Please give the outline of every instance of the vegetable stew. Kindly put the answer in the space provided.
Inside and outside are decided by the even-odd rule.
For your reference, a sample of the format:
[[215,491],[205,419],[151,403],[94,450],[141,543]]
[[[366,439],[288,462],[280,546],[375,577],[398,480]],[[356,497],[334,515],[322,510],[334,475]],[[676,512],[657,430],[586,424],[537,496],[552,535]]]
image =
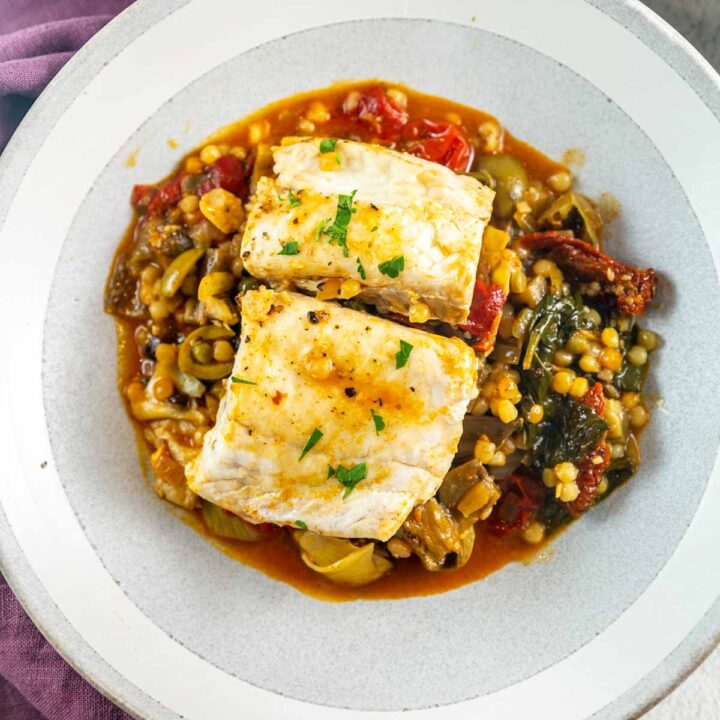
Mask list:
[[[325,599],[385,598],[441,592],[477,579],[511,562],[531,559],[561,528],[595,506],[639,469],[641,433],[651,418],[643,387],[659,337],[639,322],[654,297],[657,279],[653,270],[632,267],[604,253],[604,218],[596,202],[577,191],[572,171],[513,137],[495,118],[483,112],[394,84],[365,81],[341,84],[281,100],[218,132],[160,182],[132,188],[133,220],[117,250],[105,290],[105,310],[115,318],[118,333],[119,385],[129,413],[150,452],[156,494],[188,512],[184,518],[230,556]],[[411,373],[424,356],[412,334],[419,331],[441,346],[471,348],[476,355],[473,396],[453,444],[453,459],[432,496],[414,504],[389,538],[315,532],[311,515],[276,522],[258,521],[257,514],[234,512],[198,494],[187,478],[208,434],[227,410],[229,393],[263,393],[262,382],[238,361],[249,342],[246,302],[271,291],[289,291],[360,314],[387,333],[398,328],[386,372]],[[475,193],[494,197],[469,292],[472,299],[460,323],[413,289],[383,294],[377,287],[408,287],[417,262],[406,248],[388,244],[382,263],[356,253],[361,221],[370,212],[389,213],[349,187],[332,194],[333,212],[325,213],[309,236],[284,234],[270,260],[300,273],[306,252],[328,252],[347,272],[279,281],[269,273],[249,272],[248,228],[270,206],[257,200],[279,169],[277,147],[301,149],[304,138],[315,138],[319,172],[351,172],[354,152],[394,168],[405,156],[382,154],[392,149],[453,172]],[[376,472],[371,455],[367,461],[338,459],[328,464],[324,483],[334,483],[344,508],[370,490]],[[308,188],[289,189],[277,194],[273,211],[299,226],[313,207]],[[391,406],[381,401],[368,409],[367,442],[389,445],[394,425]],[[308,466],[329,441],[328,427],[320,423],[305,433],[295,460]],[[306,370],[316,383],[335,376],[329,357],[309,354]],[[367,221],[368,247],[390,243],[388,226]],[[326,319],[322,309],[305,312],[308,332],[316,332]],[[293,395],[288,389],[269,394],[281,414]],[[345,382],[344,397],[361,402],[363,387]]]

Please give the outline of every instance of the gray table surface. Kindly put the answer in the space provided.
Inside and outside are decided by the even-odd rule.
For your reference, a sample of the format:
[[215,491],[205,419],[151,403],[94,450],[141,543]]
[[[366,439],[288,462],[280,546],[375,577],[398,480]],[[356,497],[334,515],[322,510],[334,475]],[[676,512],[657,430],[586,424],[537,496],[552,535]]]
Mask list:
[[[663,701],[644,716],[642,720],[720,720],[720,648],[718,648],[690,677]],[[720,0],[644,0],[645,4],[655,11],[682,34],[720,71]]]

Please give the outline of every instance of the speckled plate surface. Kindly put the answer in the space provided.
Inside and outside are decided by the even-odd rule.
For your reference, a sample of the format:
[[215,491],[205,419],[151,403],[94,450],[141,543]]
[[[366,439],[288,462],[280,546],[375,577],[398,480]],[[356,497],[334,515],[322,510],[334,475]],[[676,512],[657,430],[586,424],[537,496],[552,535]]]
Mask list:
[[[651,13],[630,0],[482,1],[369,0],[363,3],[270,1],[254,8],[228,0],[140,1],[101,32],[60,74],[35,106],[0,161],[0,298],[5,328],[0,364],[0,555],[3,570],[38,625],[66,657],[111,698],[139,716],[151,718],[302,718],[417,717],[574,720],[631,717],[658,698],[703,655],[720,631],[720,480],[717,463],[720,396],[714,362],[720,356],[718,263],[720,256],[720,84],[702,58]],[[399,601],[324,604],[228,559],[174,517],[151,493],[140,472],[133,436],[115,387],[115,337],[111,320],[102,314],[102,289],[110,259],[130,215],[127,200],[132,183],[162,177],[180,156],[214,129],[274,99],[343,78],[383,77],[488,110],[503,120],[513,133],[558,158],[568,146],[583,148],[588,159],[580,174],[582,189],[594,195],[610,190],[624,206],[607,247],[629,262],[652,264],[662,275],[659,302],[650,322],[665,338],[654,367],[652,392],[665,399],[643,439],[644,464],[636,479],[559,538],[548,562],[506,567],[486,580],[445,594]],[[131,169],[123,161],[133,152],[138,161]]]

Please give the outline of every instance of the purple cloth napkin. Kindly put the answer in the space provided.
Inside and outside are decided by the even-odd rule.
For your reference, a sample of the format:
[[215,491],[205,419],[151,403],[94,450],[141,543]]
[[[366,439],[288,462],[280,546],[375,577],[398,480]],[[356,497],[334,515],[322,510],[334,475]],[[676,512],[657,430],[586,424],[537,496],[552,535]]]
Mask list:
[[80,677],[58,654],[35,627],[10,590],[4,579],[0,574],[0,719],[5,720],[129,720],[130,716],[115,706]]
[[[0,153],[33,101],[62,66],[86,41],[116,14],[131,4],[131,0],[0,0]],[[0,720],[129,720],[130,716],[116,707],[79,676],[57,653],[35,627],[0,574]]]
[[0,152],[4,148],[17,125],[34,100],[62,66],[86,41],[116,14],[131,4],[130,0],[0,0]]

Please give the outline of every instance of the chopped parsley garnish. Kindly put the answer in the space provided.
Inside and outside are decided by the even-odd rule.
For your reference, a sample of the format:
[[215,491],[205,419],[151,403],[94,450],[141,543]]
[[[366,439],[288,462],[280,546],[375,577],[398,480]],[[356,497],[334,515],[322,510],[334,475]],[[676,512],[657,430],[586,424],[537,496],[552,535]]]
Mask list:
[[381,273],[393,278],[397,278],[402,270],[403,272],[405,265],[404,256],[394,256],[391,260],[380,263],[378,267]]
[[316,427],[312,432],[299,458],[300,462],[305,456],[317,443],[323,436],[323,433]]
[[307,524],[302,520],[297,520],[293,522],[297,527],[303,530],[307,530],[308,528]]
[[376,232],[378,230],[378,226],[376,225],[372,227],[370,231],[372,233]]
[[414,346],[400,339],[400,350],[395,354],[396,364],[396,369],[399,369],[403,367],[407,364],[409,357]]
[[321,231],[330,237],[329,244],[336,244],[342,248],[344,257],[348,257],[349,251],[347,244],[347,233],[349,224],[353,214],[357,211],[352,207],[353,199],[357,191],[355,190],[349,195],[339,195],[336,215],[333,224]]
[[335,469],[331,467],[333,466],[328,465],[327,477],[328,479],[334,476],[335,474]]
[[301,205],[301,200],[294,194],[292,190],[288,190],[288,201],[291,208],[293,208]]
[[385,423],[382,417],[375,413],[374,409],[371,409],[371,414],[374,422],[376,433],[377,434],[385,428]]
[[339,151],[336,147],[338,140],[326,138],[326,139],[321,140],[319,147],[320,153],[324,153],[323,154],[335,151],[335,158],[338,165],[342,165],[342,158]]
[[321,220],[315,232],[314,239],[316,241],[318,241],[325,230],[327,224],[331,222],[331,218],[325,218]]
[[361,463],[347,468],[339,464],[334,471],[335,478],[346,488],[343,494],[343,499],[346,498],[360,481],[367,478],[367,468],[365,463]]
[[257,383],[256,382],[241,378],[235,376],[231,376],[231,380],[233,384],[238,384],[257,385]]
[[295,255],[299,254],[299,246],[297,241],[290,241],[283,243],[283,246],[278,255],[287,255],[285,256]]
[[357,269],[359,274],[362,280],[366,280],[366,272],[363,265],[362,264],[359,257],[357,259],[356,257]]

